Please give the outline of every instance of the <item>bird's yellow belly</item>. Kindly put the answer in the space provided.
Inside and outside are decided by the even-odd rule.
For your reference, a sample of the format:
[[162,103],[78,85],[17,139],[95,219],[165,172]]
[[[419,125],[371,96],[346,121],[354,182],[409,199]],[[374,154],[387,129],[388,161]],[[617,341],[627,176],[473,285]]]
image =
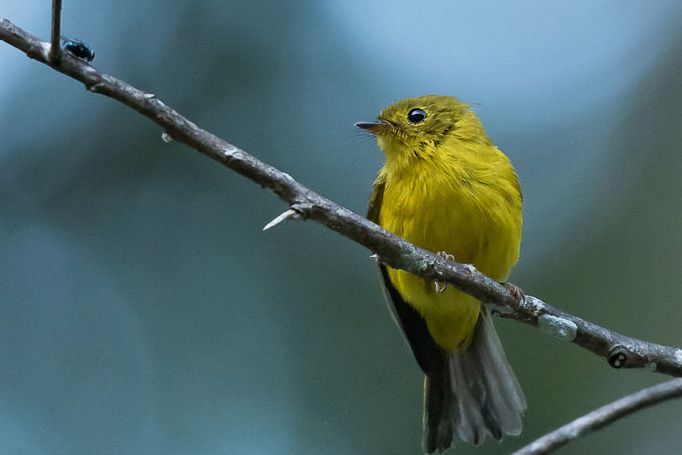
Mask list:
[[[484,273],[498,280],[505,280],[518,256],[520,237],[520,224],[513,223],[505,224],[486,216],[479,206],[468,205],[455,188],[425,188],[421,197],[405,197],[404,190],[415,190],[413,184],[408,188],[386,186],[379,223],[386,229],[425,249],[434,252],[442,251],[454,255],[456,262],[472,264]],[[465,348],[471,339],[480,312],[480,301],[450,286],[441,293],[436,292],[434,283],[406,272],[388,268],[391,282],[406,302],[413,306],[424,318],[430,333],[438,345],[447,350],[457,350]],[[439,195],[430,199],[429,195]]]

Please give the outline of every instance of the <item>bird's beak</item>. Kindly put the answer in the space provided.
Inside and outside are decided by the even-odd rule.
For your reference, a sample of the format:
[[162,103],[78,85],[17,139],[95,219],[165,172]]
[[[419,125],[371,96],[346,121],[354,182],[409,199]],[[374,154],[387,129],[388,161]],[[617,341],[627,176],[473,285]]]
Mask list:
[[386,121],[381,120],[377,122],[359,122],[355,123],[355,127],[357,127],[368,131],[375,135],[380,134],[386,131],[389,125]]

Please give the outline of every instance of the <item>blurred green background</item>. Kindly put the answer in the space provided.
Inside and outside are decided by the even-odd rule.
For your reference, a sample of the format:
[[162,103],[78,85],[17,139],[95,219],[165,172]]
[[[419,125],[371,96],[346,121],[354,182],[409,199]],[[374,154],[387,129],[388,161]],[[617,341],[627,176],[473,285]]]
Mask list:
[[[422,375],[385,308],[369,252],[314,223],[286,223],[264,234],[260,228],[286,207],[270,193],[177,143],[164,144],[159,127],[109,99],[87,93],[82,86],[0,43],[0,454],[420,454]],[[296,2],[65,0],[63,34],[84,40],[97,51],[95,66],[161,98],[201,126],[242,147],[352,210],[364,213],[370,186],[383,158],[372,141],[354,131],[353,122],[373,119],[380,109],[400,98],[431,93],[456,95],[474,106],[492,138],[515,162],[526,196],[523,256],[511,279],[530,293],[568,311],[628,335],[681,346],[682,152],[682,5],[679,1],[513,2]],[[459,444],[456,453],[503,454],[598,406],[665,377],[645,372],[612,370],[601,358],[515,322],[498,321],[497,326],[529,401],[524,435],[476,449]],[[626,419],[565,449],[565,453],[675,453],[682,443],[680,403],[668,403]],[[49,36],[49,1],[0,1],[0,14],[46,40]]]

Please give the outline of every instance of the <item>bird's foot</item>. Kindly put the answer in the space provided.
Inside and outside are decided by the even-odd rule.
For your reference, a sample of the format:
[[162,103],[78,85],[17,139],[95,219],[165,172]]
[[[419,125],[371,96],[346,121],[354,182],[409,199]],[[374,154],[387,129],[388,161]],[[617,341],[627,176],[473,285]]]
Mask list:
[[521,303],[525,302],[526,298],[525,294],[519,287],[514,284],[509,282],[502,283],[502,285],[510,292],[517,302],[517,303]]
[[[436,253],[436,255],[448,262],[455,262],[455,256],[449,253],[442,251]],[[436,280],[434,283],[434,288],[437,293],[441,293],[445,291],[447,287],[447,282],[444,282]]]

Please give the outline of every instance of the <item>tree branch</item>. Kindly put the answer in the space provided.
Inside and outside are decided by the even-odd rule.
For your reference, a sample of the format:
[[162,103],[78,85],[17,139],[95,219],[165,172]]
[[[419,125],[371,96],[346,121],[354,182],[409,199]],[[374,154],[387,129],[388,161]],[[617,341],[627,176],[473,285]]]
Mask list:
[[61,50],[60,45],[61,23],[61,18],[62,0],[52,0],[52,12],[51,35],[51,44],[49,54],[49,58],[51,62],[55,62],[60,59]]
[[682,349],[660,345],[630,338],[557,309],[532,296],[519,299],[515,292],[477,271],[472,265],[452,263],[407,242],[366,219],[310,190],[287,174],[259,160],[245,151],[200,128],[155,97],[109,75],[101,73],[84,61],[63,52],[59,61],[50,60],[48,53],[50,46],[5,19],[0,19],[0,39],[22,51],[29,57],[79,81],[91,92],[99,93],[117,100],[159,124],[166,134],[277,194],[300,218],[314,220],[369,249],[376,254],[381,262],[391,267],[401,269],[430,280],[447,282],[484,302],[504,317],[537,326],[543,331],[582,347],[608,360],[610,365],[616,368],[642,368],[674,376],[682,376]]
[[621,398],[597,409],[545,435],[528,445],[513,453],[512,455],[536,455],[549,453],[573,440],[582,436],[586,433],[598,430],[634,412],[657,404],[666,400],[682,397],[682,379],[678,378],[644,389]]

